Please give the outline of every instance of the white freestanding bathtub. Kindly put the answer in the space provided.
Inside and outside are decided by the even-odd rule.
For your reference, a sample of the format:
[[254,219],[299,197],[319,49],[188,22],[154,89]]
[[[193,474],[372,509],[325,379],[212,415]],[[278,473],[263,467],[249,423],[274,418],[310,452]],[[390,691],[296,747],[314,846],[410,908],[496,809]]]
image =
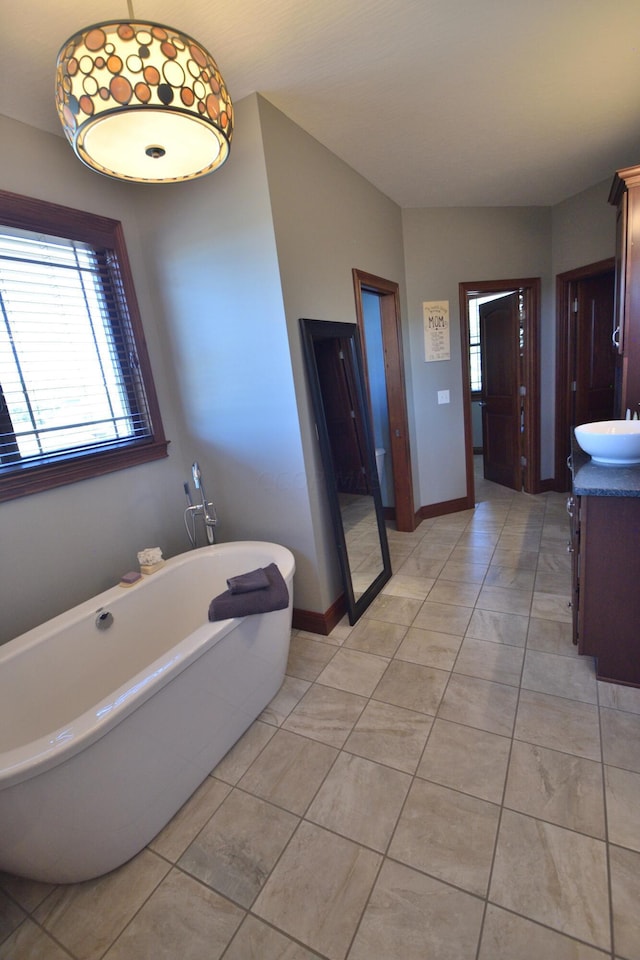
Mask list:
[[[130,588],[114,587],[0,647],[0,870],[42,881],[60,883],[81,881],[106,873],[138,853],[172,817],[278,691],[284,676],[290,640],[294,559],[289,550],[276,544],[249,541],[209,546],[172,558],[159,570]],[[211,623],[207,619],[209,601],[227,588],[227,578],[276,562],[289,589],[289,607],[283,610]]]

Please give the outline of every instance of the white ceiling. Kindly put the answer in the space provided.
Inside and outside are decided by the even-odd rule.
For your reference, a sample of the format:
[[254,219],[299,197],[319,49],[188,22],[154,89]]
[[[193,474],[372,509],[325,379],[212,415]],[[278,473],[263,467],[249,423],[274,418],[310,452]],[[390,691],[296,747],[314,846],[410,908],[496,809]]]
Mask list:
[[[402,207],[554,204],[612,175],[617,168],[640,163],[640,0],[180,0],[133,0],[134,17],[172,25],[197,38],[215,57],[234,102],[257,91]],[[91,23],[128,17],[127,0],[0,0],[0,113],[61,135],[52,99],[56,52],[69,35]]]

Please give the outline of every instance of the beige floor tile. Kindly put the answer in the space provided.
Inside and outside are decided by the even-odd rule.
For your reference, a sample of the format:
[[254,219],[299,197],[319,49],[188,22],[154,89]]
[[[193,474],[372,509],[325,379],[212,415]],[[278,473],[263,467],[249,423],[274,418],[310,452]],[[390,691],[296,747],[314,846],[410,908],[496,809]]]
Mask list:
[[449,677],[449,673],[435,668],[399,660],[392,660],[372,695],[374,699],[432,715],[436,713]]
[[389,658],[393,656],[407,631],[407,626],[362,618],[355,626],[345,644],[345,649],[353,649],[380,656]]
[[595,761],[514,740],[511,756],[504,805],[520,812],[602,839],[605,835],[605,824],[601,765]]
[[593,838],[504,809],[501,822],[489,897],[492,902],[569,935],[604,949],[610,949],[607,870],[605,843]]
[[231,900],[249,908],[263,886],[268,875],[289,840],[299,821],[295,816],[236,788],[227,798],[180,859],[178,864],[181,868]]
[[298,635],[291,638],[289,656],[286,671],[287,675],[309,681],[314,681],[322,671],[336,651],[335,645],[305,636]]
[[527,649],[575,658],[579,657],[578,648],[573,642],[572,624],[567,622],[544,620],[531,617],[527,637]]
[[25,912],[3,892],[0,889],[0,945],[18,927],[26,918]]
[[532,691],[521,690],[515,729],[515,737],[520,740],[594,760],[600,760],[600,734],[598,720],[598,709],[595,705],[566,699]]
[[452,674],[438,712],[440,718],[464,724],[504,736],[511,736],[514,722],[518,697],[518,690],[510,686],[481,679]]
[[524,569],[517,567],[500,566],[493,564],[489,568],[484,582],[486,586],[491,586],[514,589],[518,589],[529,592],[533,591],[536,573],[532,570]]
[[482,920],[482,903],[479,899],[400,864],[386,861],[381,871],[349,956],[349,960],[425,960],[431,958],[442,960],[475,960],[477,944]]
[[280,726],[308,689],[310,685],[309,681],[286,676],[279,691],[261,714],[258,719],[266,723]]
[[395,596],[381,593],[365,611],[363,615],[364,619],[371,619],[408,626],[412,623],[421,605],[421,600]]
[[535,571],[537,567],[538,557],[538,552],[535,550],[513,549],[498,545],[495,549],[491,558],[491,564],[495,566],[516,568],[522,570],[530,570]]
[[528,617],[519,615],[486,610],[475,609],[473,613],[466,632],[466,636],[477,639],[512,645],[524,648],[527,636]]
[[375,881],[381,860],[380,855],[303,820],[254,905],[253,912],[296,939],[334,960],[341,960],[345,957],[359,920]]
[[592,659],[583,657],[578,660],[549,653],[527,649],[522,679],[523,688],[575,700],[591,703],[597,703],[597,683]]
[[32,912],[51,893],[55,885],[23,878],[0,872],[0,889],[6,893],[20,906],[28,913]]
[[208,777],[187,802],[149,845],[150,849],[174,863],[178,860],[203,826],[215,812],[231,790],[231,786],[212,777]]
[[300,816],[304,813],[338,754],[335,747],[280,729],[270,741],[239,782],[240,788]]
[[542,548],[539,553],[537,572],[564,574],[571,572],[571,555],[567,550],[569,543],[569,531],[567,530],[565,536],[559,540],[559,549],[551,551]]
[[429,595],[429,602],[437,603],[450,604],[457,606],[473,608],[480,590],[480,585],[476,583],[465,583],[454,581],[450,581],[440,578],[436,582]]
[[395,654],[395,658],[445,670],[451,670],[459,650],[462,641],[460,637],[431,630],[422,629],[417,627],[410,627]]
[[244,911],[190,877],[174,869],[156,889],[150,898],[105,956],[105,960],[125,960],[147,957],[160,960],[219,960],[244,916]]
[[277,730],[272,725],[258,721],[254,722],[214,769],[213,773],[215,777],[227,783],[235,785]]
[[5,940],[0,943],[0,960],[70,960],[70,954],[59,946],[53,939],[31,920],[27,919]]
[[524,655],[524,649],[516,646],[475,639],[468,637],[462,643],[453,671],[457,673],[493,681],[517,686],[519,685]]
[[619,684],[602,681],[598,681],[598,694],[600,707],[603,707],[640,714],[640,688],[629,687]]
[[488,563],[477,563],[460,560],[448,560],[440,574],[441,578],[447,581],[454,581],[472,584],[481,584],[485,578],[488,568]]
[[123,866],[105,876],[82,883],[57,887],[35,912],[34,917],[49,934],[76,956],[88,960],[98,960],[130,921],[170,869],[169,863],[147,850],[143,850],[140,854]]
[[511,522],[506,530],[501,535],[496,546],[498,550],[514,552],[523,552],[536,551],[540,550],[541,528],[538,524],[531,527],[527,524],[522,524],[519,531],[515,523]]
[[640,773],[640,715],[601,707],[600,712],[602,728],[602,744],[604,763]]
[[313,685],[283,724],[283,728],[337,747],[342,747],[367,702],[366,698],[328,687]]
[[479,564],[489,564],[494,554],[495,546],[492,542],[488,541],[466,542],[463,540],[458,543],[451,552],[449,559],[456,562]]
[[490,903],[487,908],[478,960],[604,960],[609,955],[531,921],[508,912]]
[[389,856],[472,893],[485,896],[488,884],[500,810],[499,806],[423,780],[415,780],[409,794],[389,849]]
[[248,914],[226,953],[224,960],[319,960],[318,955],[309,951],[255,917]]
[[372,760],[411,774],[415,772],[417,766],[433,722],[432,717],[387,703],[371,700],[361,715],[345,744],[344,749],[364,758]]
[[492,610],[493,611],[528,616],[530,612],[531,600],[531,591],[495,586],[484,586],[480,592],[476,605],[478,609]]
[[464,636],[472,614],[472,609],[468,607],[456,606],[446,603],[437,603],[427,599],[421,607],[414,620],[412,625],[419,628],[456,635],[460,637]]
[[360,757],[343,752],[339,756],[307,812],[306,819],[380,852],[385,852],[411,783],[409,775]]
[[614,943],[616,956],[628,960],[640,960],[640,913],[637,908],[640,901],[640,853],[612,846],[609,851],[610,861],[612,896],[613,928]]
[[444,548],[440,546],[434,550],[434,554],[426,553],[419,553],[416,551],[405,560],[398,568],[396,573],[403,577],[407,577],[423,579],[434,579],[439,576],[450,553],[450,548]]
[[640,851],[640,773],[630,771],[605,765],[604,770],[608,826],[610,843]]
[[556,595],[539,592],[534,592],[533,599],[531,606],[531,616],[537,618],[568,623],[572,623],[572,612],[569,606],[570,593],[568,589],[566,594]]
[[[388,582],[383,589],[382,593],[400,597],[404,597],[424,601],[433,586],[435,582],[435,578],[406,576],[402,574],[395,574]],[[395,569],[401,565],[397,563],[391,566]]]
[[564,597],[570,595],[572,582],[570,569],[561,571],[547,571],[539,569],[536,574],[535,581],[535,592],[546,594],[559,594]]
[[501,803],[503,794],[511,743],[509,739],[484,731],[438,719],[434,725],[416,774],[423,778],[495,803]]
[[372,693],[389,664],[389,659],[343,647],[337,651],[332,660],[317,678],[317,683],[367,697]]

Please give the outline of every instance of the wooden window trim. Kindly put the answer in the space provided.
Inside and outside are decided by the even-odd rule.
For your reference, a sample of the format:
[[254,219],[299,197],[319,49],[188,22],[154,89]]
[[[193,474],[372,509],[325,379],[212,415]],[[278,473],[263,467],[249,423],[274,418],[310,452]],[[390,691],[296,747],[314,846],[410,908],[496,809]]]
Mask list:
[[84,242],[116,251],[146,395],[153,433],[152,437],[146,440],[125,442],[122,446],[85,454],[81,453],[35,466],[22,467],[18,464],[0,476],[0,502],[9,500],[160,459],[168,456],[168,443],[165,436],[130,265],[126,249],[122,224],[118,221],[60,205],[0,190],[0,225],[26,229]]

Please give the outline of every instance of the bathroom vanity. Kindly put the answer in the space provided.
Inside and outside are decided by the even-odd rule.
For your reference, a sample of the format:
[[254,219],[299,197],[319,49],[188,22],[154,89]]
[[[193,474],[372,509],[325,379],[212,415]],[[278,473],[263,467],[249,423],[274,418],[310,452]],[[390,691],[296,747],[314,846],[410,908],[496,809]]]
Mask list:
[[640,465],[621,467],[595,464],[575,444],[570,461],[573,483],[567,506],[571,519],[570,550],[572,557],[572,607],[574,640],[581,654],[595,657],[598,679],[640,687]]

